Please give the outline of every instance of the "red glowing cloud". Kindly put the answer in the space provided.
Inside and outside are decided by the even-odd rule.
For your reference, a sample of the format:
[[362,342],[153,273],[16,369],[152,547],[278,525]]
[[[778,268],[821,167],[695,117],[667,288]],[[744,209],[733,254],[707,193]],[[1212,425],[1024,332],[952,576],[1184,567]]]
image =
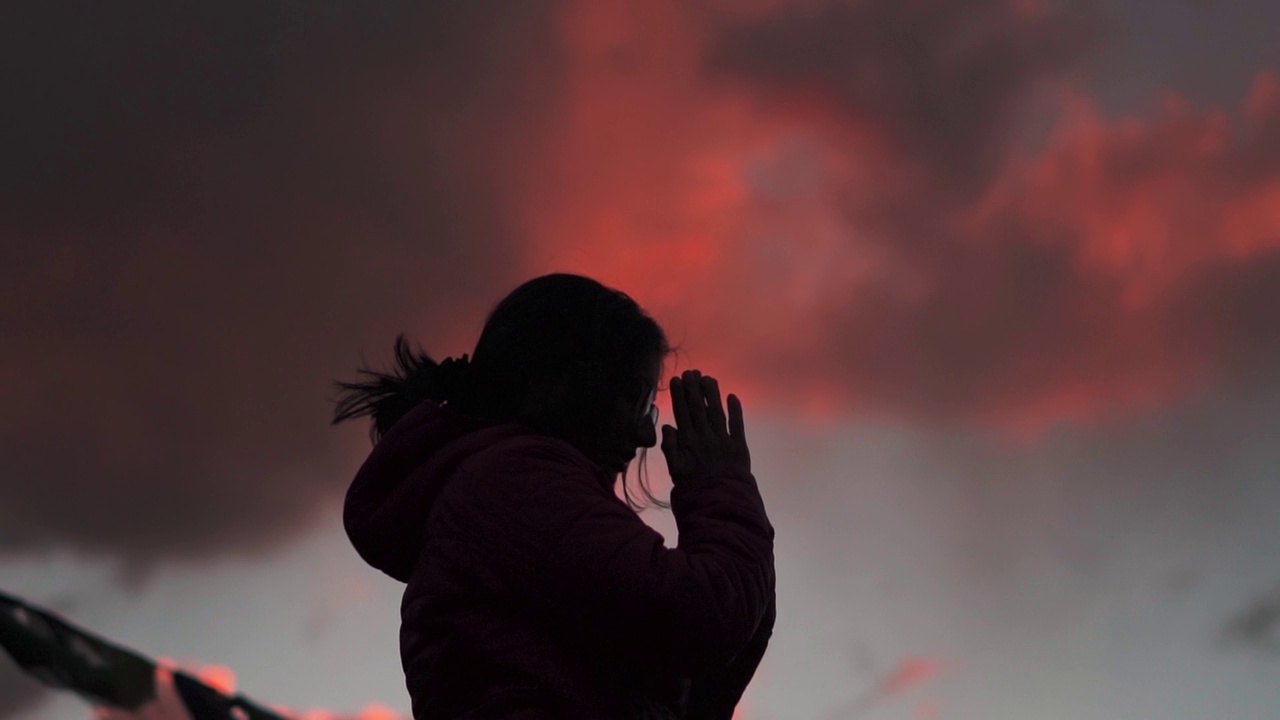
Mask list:
[[[1147,116],[1110,120],[1070,87],[1072,59],[1091,47],[1090,18],[1030,6],[978,0],[923,8],[884,3],[759,4],[749,13],[696,14],[680,4],[578,3],[563,24],[570,60],[566,95],[541,184],[525,195],[527,223],[547,257],[629,290],[666,319],[672,337],[694,351],[685,360],[719,375],[754,399],[820,417],[864,411],[925,421],[978,422],[1028,434],[1061,420],[1088,422],[1179,400],[1209,384],[1277,369],[1268,308],[1280,307],[1275,250],[1280,242],[1280,105],[1275,77],[1262,74],[1239,112],[1195,108],[1173,95]],[[1058,120],[1045,143],[1015,143],[1025,118],[1056,111]]]
[[1280,367],[1275,325],[1280,94],[1274,75],[1261,74],[1249,96],[1226,111],[1175,100],[1122,120],[1095,108],[1083,62],[1101,39],[1093,16],[1042,1],[570,0],[554,3],[401,4],[374,19],[363,9],[231,0],[212,9],[160,3],[138,20],[67,0],[2,29],[17,55],[48,57],[16,86],[11,105],[29,108],[8,140],[0,213],[0,333],[16,350],[0,358],[0,459],[11,482],[0,485],[0,550],[27,552],[60,545],[130,557],[138,573],[156,558],[259,552],[313,522],[349,479],[339,460],[352,457],[325,425],[329,384],[384,353],[401,330],[438,355],[466,352],[487,309],[528,276],[556,270],[581,271],[635,295],[686,351],[680,362],[715,374],[750,407],[818,422],[862,413],[919,423],[977,423],[1032,434],[1057,421],[1089,422],[1172,402],[1219,382],[1251,383]]

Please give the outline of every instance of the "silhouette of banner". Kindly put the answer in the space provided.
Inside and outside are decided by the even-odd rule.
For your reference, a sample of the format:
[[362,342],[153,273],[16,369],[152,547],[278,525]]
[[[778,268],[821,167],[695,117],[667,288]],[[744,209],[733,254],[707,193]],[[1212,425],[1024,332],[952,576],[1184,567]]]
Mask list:
[[[76,693],[93,705],[108,706],[127,711],[135,711],[156,697],[156,663],[140,654],[107,641],[72,625],[48,611],[31,605],[16,597],[0,592],[0,645],[24,671],[47,685]],[[174,671],[174,685],[192,720],[287,720],[282,716],[265,709],[239,695],[231,697],[181,671]]]

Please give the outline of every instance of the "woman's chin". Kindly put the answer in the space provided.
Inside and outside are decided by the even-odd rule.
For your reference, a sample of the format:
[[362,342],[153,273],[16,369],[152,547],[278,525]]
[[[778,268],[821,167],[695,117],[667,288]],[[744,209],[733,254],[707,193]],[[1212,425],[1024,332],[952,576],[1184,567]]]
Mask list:
[[603,460],[598,460],[595,464],[606,472],[612,475],[616,475],[624,473],[629,463],[622,460],[615,455]]
[[619,474],[624,473],[637,456],[635,448],[628,451],[620,450],[608,453],[596,461],[596,464],[608,472]]
[[617,459],[611,469],[618,474],[624,473],[627,469],[634,458]]

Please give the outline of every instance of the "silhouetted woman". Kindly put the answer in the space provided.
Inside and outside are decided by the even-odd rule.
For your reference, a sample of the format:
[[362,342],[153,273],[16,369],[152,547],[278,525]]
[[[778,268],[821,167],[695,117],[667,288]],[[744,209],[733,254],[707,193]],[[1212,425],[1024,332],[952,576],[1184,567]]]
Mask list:
[[[437,363],[397,337],[395,374],[361,370],[371,381],[345,384],[333,423],[371,415],[375,446],[348,490],[343,519],[350,540],[365,561],[407,585],[401,608],[401,655],[415,720],[604,720],[644,718],[729,719],[764,654],[776,617],[773,532],[751,469],[740,402],[729,394],[727,419],[715,380],[692,370],[669,382],[676,426],[663,425],[661,446],[673,479],[670,506],[656,500],[642,478],[645,497],[674,513],[680,537],[675,550],[641,520],[626,488],[625,472],[637,451],[657,445],[655,400],[666,359],[673,352],[660,326],[627,295],[575,274],[551,274],[524,283],[489,315],[473,355]],[[618,474],[623,473],[625,502],[614,493]]]

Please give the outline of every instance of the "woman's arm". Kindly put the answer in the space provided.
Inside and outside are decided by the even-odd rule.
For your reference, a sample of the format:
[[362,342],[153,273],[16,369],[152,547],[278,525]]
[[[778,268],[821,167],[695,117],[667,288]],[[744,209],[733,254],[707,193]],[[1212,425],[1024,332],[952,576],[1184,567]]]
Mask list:
[[485,568],[507,593],[534,613],[553,619],[567,634],[628,657],[629,662],[695,678],[741,654],[765,615],[774,583],[772,530],[754,477],[746,470],[711,467],[672,491],[672,509],[680,533],[677,548],[664,548],[664,539],[578,465],[575,451],[554,441],[534,440],[518,443],[476,465],[459,469],[455,497],[442,497],[454,527],[468,536],[476,564]]
[[726,666],[693,681],[683,716],[684,720],[731,720],[735,709],[754,675],[764,655],[771,637],[776,619],[776,591],[770,597],[766,612],[747,646]]

